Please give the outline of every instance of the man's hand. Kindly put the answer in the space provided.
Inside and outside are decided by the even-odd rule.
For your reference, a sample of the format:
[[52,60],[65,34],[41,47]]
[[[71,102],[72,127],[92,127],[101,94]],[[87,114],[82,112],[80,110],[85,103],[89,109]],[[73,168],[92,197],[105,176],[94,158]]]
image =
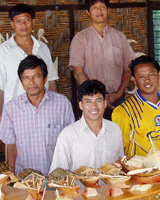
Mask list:
[[83,83],[84,81],[88,80],[88,78],[84,72],[84,71],[83,67],[81,67],[73,66],[73,73],[75,78],[79,85]]
[[7,147],[7,161],[9,166],[12,167],[14,174],[15,172],[15,164],[17,156],[17,151],[16,144],[8,144]]
[[109,104],[112,104],[117,101],[120,97],[118,93],[109,93],[111,94],[106,94],[106,99]]

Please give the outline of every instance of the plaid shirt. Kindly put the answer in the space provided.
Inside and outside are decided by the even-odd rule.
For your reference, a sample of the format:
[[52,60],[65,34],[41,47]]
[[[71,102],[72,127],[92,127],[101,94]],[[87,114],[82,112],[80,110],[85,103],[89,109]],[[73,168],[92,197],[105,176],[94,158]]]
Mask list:
[[45,94],[43,99],[38,108],[34,107],[29,101],[26,94],[24,94],[10,101],[5,107],[2,115],[2,119],[0,129],[0,138],[4,143],[9,144],[16,144],[17,148],[17,157],[15,167],[15,174],[17,174],[27,167],[38,170],[47,175],[50,167],[58,135],[62,130],[65,127],[73,122],[74,122],[74,116],[71,104],[68,99],[64,96],[58,93],[51,92],[45,89]]

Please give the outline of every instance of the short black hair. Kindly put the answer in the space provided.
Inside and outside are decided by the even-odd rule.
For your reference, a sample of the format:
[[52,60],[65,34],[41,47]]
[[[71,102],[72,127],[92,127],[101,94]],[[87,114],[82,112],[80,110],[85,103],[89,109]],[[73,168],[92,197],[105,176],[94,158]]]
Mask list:
[[101,82],[97,80],[88,80],[84,81],[81,85],[78,86],[77,94],[79,101],[82,101],[82,99],[84,95],[93,96],[93,95],[98,93],[102,94],[102,95],[105,100],[106,93],[106,89],[105,85]]
[[12,22],[14,17],[14,16],[19,15],[25,13],[27,13],[31,15],[32,19],[35,17],[35,12],[33,8],[29,5],[25,4],[18,4],[14,6],[9,10],[9,17],[11,20]]
[[41,69],[43,73],[44,79],[47,77],[48,72],[46,63],[41,59],[34,55],[30,55],[28,56],[24,59],[23,59],[19,65],[18,71],[18,75],[21,81],[21,76],[23,72],[27,69],[34,69],[39,66],[40,66]]
[[88,11],[89,11],[91,6],[98,2],[104,3],[108,9],[110,6],[109,0],[85,0],[85,6]]
[[134,60],[132,60],[132,61],[129,67],[130,67],[132,76],[135,77],[135,67],[140,64],[147,63],[152,63],[155,68],[157,71],[158,73],[160,71],[160,67],[158,62],[159,61],[155,60],[155,58],[148,56],[143,55],[139,57],[138,57]]

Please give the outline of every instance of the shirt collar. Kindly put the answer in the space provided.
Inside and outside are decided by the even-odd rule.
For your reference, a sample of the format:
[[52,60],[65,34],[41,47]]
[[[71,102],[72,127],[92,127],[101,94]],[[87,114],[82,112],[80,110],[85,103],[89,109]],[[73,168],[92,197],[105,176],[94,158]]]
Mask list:
[[157,92],[159,99],[159,101],[156,105],[148,101],[141,95],[140,96],[139,90],[139,88],[136,93],[136,96],[138,100],[142,103],[146,102],[147,103],[153,107],[157,107],[155,108],[159,107],[160,103],[160,93]]
[[102,127],[97,136],[91,131],[87,123],[86,122],[86,121],[83,114],[82,115],[82,116],[80,120],[81,120],[81,124],[82,130],[81,128],[82,132],[89,132],[87,131],[91,132],[97,137],[101,135],[105,132],[106,128],[104,121],[104,118],[102,122]]
[[[104,37],[107,32],[108,32],[109,26],[107,23],[103,31],[103,35]],[[92,24],[91,22],[91,27],[96,33],[96,34],[100,35],[99,34],[92,25]]]
[[[11,47],[12,46],[15,47],[13,46],[18,46],[15,40],[14,41],[15,34],[14,32],[8,41]],[[33,36],[31,34],[31,37],[33,41],[33,46],[37,46],[35,47],[39,48],[40,44],[37,39]]]
[[[47,100],[51,99],[49,93],[48,88],[47,90],[44,86],[45,93],[41,103]],[[28,98],[27,93],[26,93],[22,95],[21,94],[21,99],[23,103],[30,103],[29,99]]]

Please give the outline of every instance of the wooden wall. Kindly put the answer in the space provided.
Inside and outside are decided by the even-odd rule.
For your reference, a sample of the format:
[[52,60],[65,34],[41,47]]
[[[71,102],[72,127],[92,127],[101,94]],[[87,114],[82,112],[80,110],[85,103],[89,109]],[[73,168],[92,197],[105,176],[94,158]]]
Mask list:
[[[84,7],[73,7],[69,4],[80,4],[84,1],[74,0],[57,0],[53,1],[39,0],[26,0],[22,1],[12,0],[1,0],[0,5],[6,6],[6,11],[0,12],[0,33],[5,37],[6,33],[12,34],[12,30],[10,25],[10,21],[8,17],[8,13],[7,6],[12,6],[18,3],[27,3],[35,6],[47,5],[46,7],[42,7],[36,11],[36,23],[34,29],[33,35],[37,37],[37,33],[38,29],[42,28],[45,30],[44,37],[49,41],[48,45],[52,54],[54,60],[58,55],[59,61],[59,77],[58,86],[59,92],[65,94],[71,101],[72,97],[72,89],[71,74],[68,68],[69,56],[69,48],[71,36],[71,27],[74,27],[75,33],[89,26],[90,22],[88,17],[85,12]],[[128,39],[133,39],[138,43],[131,43],[131,45],[136,52],[142,52],[147,53],[147,38],[146,15],[146,6],[137,6],[121,8],[111,8],[108,19],[108,24],[124,32]],[[53,4],[67,5],[66,10],[64,7],[61,11],[57,6],[57,10],[52,8],[52,10],[50,5],[55,5]],[[70,11],[74,11],[73,12],[74,19],[71,20]],[[109,1],[112,2],[128,2],[125,0],[115,1]],[[135,2],[134,0],[129,2]],[[69,23],[74,23],[72,25]]]

